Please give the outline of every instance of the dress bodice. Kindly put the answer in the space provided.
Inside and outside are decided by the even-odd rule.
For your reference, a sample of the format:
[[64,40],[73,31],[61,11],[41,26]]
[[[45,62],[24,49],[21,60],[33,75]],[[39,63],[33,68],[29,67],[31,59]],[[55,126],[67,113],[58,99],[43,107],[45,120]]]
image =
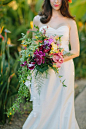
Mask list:
[[61,45],[62,43],[61,47],[65,49],[67,51],[69,51],[69,45],[68,47],[69,43],[69,27],[66,25],[60,26],[59,28],[55,29],[49,26],[43,25],[45,26],[40,27],[39,31],[42,31],[43,29],[43,27],[46,31],[46,36],[50,37],[52,35],[56,35],[61,36],[62,34],[61,41]]

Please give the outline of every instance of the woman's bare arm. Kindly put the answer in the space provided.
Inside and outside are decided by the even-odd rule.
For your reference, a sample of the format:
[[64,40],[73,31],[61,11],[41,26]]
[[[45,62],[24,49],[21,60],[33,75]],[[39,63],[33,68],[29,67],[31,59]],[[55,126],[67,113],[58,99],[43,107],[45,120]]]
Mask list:
[[73,20],[71,20],[70,23],[70,28],[71,26],[70,31],[70,40],[71,48],[70,53],[74,55],[69,56],[65,56],[64,58],[64,62],[79,56],[80,51],[80,47],[78,33],[77,26],[75,21]]

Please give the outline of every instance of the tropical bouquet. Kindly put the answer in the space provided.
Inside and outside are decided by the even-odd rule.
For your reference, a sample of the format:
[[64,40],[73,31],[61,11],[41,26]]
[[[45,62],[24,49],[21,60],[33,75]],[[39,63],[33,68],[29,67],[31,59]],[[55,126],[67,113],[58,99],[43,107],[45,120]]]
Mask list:
[[32,70],[37,69],[37,71],[42,73],[46,71],[50,67],[56,71],[57,72],[60,67],[63,62],[63,53],[64,49],[60,47],[61,45],[61,36],[55,35],[57,36],[52,36],[48,37],[44,34],[46,34],[46,31],[43,27],[43,31],[45,32],[39,32],[39,28],[37,31],[31,31],[35,33],[35,38],[37,39],[28,39],[28,42],[26,39],[26,41],[25,40],[25,37],[23,36],[22,40],[24,40],[25,42],[23,42],[22,44],[26,46],[25,49],[26,50],[21,51],[21,59],[20,57],[21,65],[19,66],[27,66],[27,69]]
[[[61,36],[55,35],[49,36],[51,37],[47,36],[46,35],[46,30],[48,27],[48,25],[46,29],[44,27],[40,32],[38,26],[35,26],[37,30],[38,31],[32,31],[34,34],[35,38],[29,39],[31,38],[26,38],[26,36],[24,35],[21,36],[23,37],[19,40],[23,40],[25,42],[21,43],[25,46],[24,50],[22,50],[20,54],[21,54],[21,59],[20,57],[21,65],[20,65],[23,69],[25,66],[26,70],[22,71],[23,75],[24,73],[25,75],[28,70],[28,74],[27,79],[23,80],[26,82],[24,83],[26,86],[30,86],[31,82],[31,72],[32,74],[34,70],[35,71],[35,75],[40,74],[42,75],[45,71],[47,77],[48,71],[50,68],[54,70],[58,75],[59,73],[59,69],[64,60],[63,56],[64,56],[63,54],[64,50],[65,49],[61,48],[61,40],[62,34]],[[63,83],[62,81],[63,86],[67,86]],[[36,88],[39,90],[38,92],[40,91],[39,87]],[[61,75],[58,76],[61,77]]]
[[[30,92],[31,86],[32,76],[33,72],[35,73],[35,77],[37,81],[37,75],[41,76],[39,77],[44,77],[42,76],[45,72],[45,78],[47,78],[48,73],[49,69],[53,69],[58,76],[60,78],[63,76],[59,75],[59,69],[64,61],[64,57],[66,54],[65,50],[61,47],[61,39],[62,35],[58,36],[59,35],[54,35],[50,36],[50,37],[46,35],[46,30],[48,27],[48,25],[46,29],[44,27],[40,32],[38,26],[36,26],[34,27],[38,30],[36,31],[31,30],[27,31],[27,34],[22,33],[22,38],[18,40],[22,40],[23,42],[22,41],[23,48],[20,52],[20,68],[18,72],[19,72],[19,81],[20,85],[18,93],[18,97],[12,107],[8,110],[7,115],[12,115],[18,110],[20,110],[20,103],[23,103],[23,98],[27,97],[27,101],[29,99],[28,96],[28,95],[31,91]],[[38,80],[37,89],[40,96],[41,87],[43,82],[39,82]],[[30,32],[30,31],[34,33],[35,38],[29,38],[28,36]],[[61,78],[60,81],[65,88],[67,86],[64,83],[65,80],[62,81]],[[40,81],[42,80],[41,78]],[[67,54],[69,54],[68,52]]]

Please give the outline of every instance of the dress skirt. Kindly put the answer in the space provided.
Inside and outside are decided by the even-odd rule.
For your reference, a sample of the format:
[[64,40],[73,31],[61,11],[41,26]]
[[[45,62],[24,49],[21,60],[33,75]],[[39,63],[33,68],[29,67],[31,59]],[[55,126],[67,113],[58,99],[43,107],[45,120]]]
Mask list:
[[[47,76],[47,78],[45,78],[41,75],[38,75],[38,79],[36,81],[33,75],[32,84],[32,92],[31,101],[33,101],[33,109],[26,120],[22,128],[23,129],[79,129],[79,127],[76,120],[75,116],[74,99],[74,63],[72,59],[71,60],[64,62],[59,69],[59,75],[63,76],[60,79],[59,76],[51,69],[49,69],[49,73]],[[36,85],[38,85],[35,83],[41,83],[42,85],[40,93],[40,96],[39,96]],[[62,83],[60,83],[64,80],[65,80],[64,83],[67,87],[63,87]]]

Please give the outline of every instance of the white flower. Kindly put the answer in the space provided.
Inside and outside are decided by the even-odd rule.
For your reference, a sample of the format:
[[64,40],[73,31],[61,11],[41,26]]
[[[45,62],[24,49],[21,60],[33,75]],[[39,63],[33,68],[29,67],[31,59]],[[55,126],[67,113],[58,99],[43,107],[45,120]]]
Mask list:
[[30,80],[30,76],[28,74],[27,79]]
[[26,81],[24,84],[29,88],[30,88],[30,86],[31,82],[27,80]]

